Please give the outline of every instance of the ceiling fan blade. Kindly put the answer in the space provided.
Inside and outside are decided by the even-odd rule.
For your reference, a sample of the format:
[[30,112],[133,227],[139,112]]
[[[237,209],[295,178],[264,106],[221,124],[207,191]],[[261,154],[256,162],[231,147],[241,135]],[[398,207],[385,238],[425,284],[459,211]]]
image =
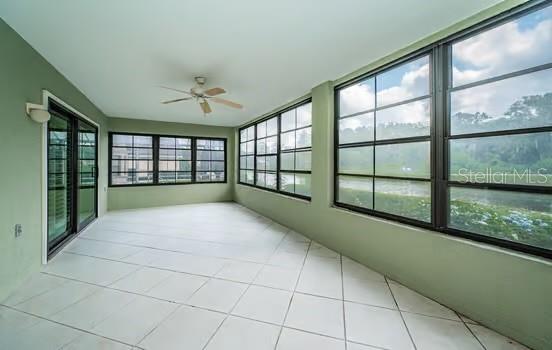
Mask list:
[[189,100],[193,98],[191,97],[184,97],[186,98],[181,98],[172,100],[164,101],[160,102],[163,104],[168,104],[176,102]]
[[212,112],[210,106],[207,101],[204,101],[199,103],[204,114],[208,114]]
[[186,91],[173,88],[164,86],[158,86],[161,88],[170,90],[178,92],[184,93],[188,95],[193,95],[190,92]]
[[226,92],[223,88],[217,87],[203,91],[205,92],[203,93],[209,96],[214,96],[218,95],[223,94]]
[[220,98],[216,97],[212,97],[214,98],[211,98],[211,101],[225,105],[234,108],[241,109],[244,107],[240,104],[235,102]]

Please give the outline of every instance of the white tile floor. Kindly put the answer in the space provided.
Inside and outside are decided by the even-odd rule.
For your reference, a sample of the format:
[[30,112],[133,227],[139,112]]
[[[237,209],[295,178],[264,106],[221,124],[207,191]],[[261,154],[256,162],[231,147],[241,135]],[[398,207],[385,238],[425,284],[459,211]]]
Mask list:
[[219,203],[112,212],[97,222],[77,238],[36,275],[0,305],[0,349],[72,349],[86,350],[141,349],[150,350],[193,349],[286,350],[312,349],[329,350],[413,349],[501,350],[526,348],[383,276],[305,237],[236,204]]

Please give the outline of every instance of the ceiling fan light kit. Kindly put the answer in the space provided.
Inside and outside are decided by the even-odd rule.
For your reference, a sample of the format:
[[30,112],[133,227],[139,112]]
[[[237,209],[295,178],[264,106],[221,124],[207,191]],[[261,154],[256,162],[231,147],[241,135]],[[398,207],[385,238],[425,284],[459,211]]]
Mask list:
[[195,99],[199,104],[201,109],[205,116],[212,112],[211,106],[209,104],[209,100],[216,103],[222,104],[229,107],[237,109],[242,109],[243,107],[241,104],[218,97],[216,96],[226,93],[226,90],[220,87],[217,87],[206,89],[204,87],[206,81],[206,77],[195,77],[196,85],[188,91],[162,86],[160,87],[162,88],[185,94],[189,96],[161,102],[163,104],[168,104]]

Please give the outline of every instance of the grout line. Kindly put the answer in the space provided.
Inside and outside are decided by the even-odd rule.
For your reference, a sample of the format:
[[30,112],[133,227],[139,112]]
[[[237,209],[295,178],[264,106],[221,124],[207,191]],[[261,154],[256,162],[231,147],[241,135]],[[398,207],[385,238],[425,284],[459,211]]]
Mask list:
[[343,264],[343,256],[344,255],[340,254],[340,263],[341,281],[342,299],[343,297],[342,303],[343,323],[344,334],[345,344],[345,350],[347,350],[348,349],[347,340],[346,317],[345,312],[345,300],[344,285]]
[[280,328],[276,342],[274,346],[274,349],[276,350],[283,330],[286,321],[288,316],[289,311],[291,307],[295,293],[304,268],[305,263],[312,244],[312,240],[310,240],[308,244],[307,250],[304,257],[302,265],[293,289],[291,298],[290,298],[286,312]]
[[398,312],[402,320],[406,330],[408,334],[412,344],[413,345],[415,350],[417,349],[416,343],[415,343],[411,333],[409,329],[402,313],[399,307],[398,303],[394,294],[391,288],[388,280],[386,276],[385,279],[387,286],[392,296],[396,306]]
[[487,350],[485,345],[483,343],[472,330],[463,319],[458,312],[454,311],[453,311],[461,321],[462,323],[468,331],[477,341],[481,346],[483,350]]

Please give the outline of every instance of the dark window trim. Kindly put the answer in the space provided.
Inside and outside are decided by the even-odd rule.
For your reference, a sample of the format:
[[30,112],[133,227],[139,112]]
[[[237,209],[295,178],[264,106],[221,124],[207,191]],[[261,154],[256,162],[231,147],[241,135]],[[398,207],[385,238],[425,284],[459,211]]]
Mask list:
[[[156,186],[175,186],[201,184],[216,184],[227,183],[228,177],[227,158],[228,160],[227,149],[228,143],[227,138],[221,137],[211,137],[164,134],[158,134],[134,132],[126,132],[110,131],[108,134],[108,149],[109,147],[108,164],[109,169],[108,184],[109,187],[133,187]],[[113,146],[113,135],[124,135],[147,136],[152,137],[153,163],[153,183],[125,184],[112,184],[112,174],[117,172],[112,172],[112,150],[119,146]],[[179,150],[191,150],[191,160],[184,160],[193,162],[191,171],[182,171],[181,173],[191,173],[192,177],[190,182],[171,182],[165,183],[159,182],[159,173],[166,172],[173,173],[172,171],[160,171],[159,168],[159,149],[174,149],[170,148],[160,147],[159,139],[162,137],[173,138],[186,138],[191,139],[191,148],[173,148]],[[224,162],[224,170],[214,172],[224,172],[224,181],[196,181],[196,164],[197,140],[215,140],[224,142],[224,159],[216,162]],[[150,149],[150,147],[132,147],[135,148]],[[138,171],[134,173],[146,173],[149,171]],[[180,173],[179,171],[175,171],[174,173]]]
[[[301,174],[312,174],[312,167],[311,171],[295,170],[281,170],[280,153],[287,153],[312,151],[312,139],[310,147],[306,147],[281,150],[281,134],[292,132],[308,128],[312,128],[312,123],[313,119],[311,114],[311,125],[291,129],[281,132],[281,115],[289,111],[310,103],[312,103],[312,98],[308,97],[292,105],[277,111],[267,116],[245,125],[238,129],[238,169],[237,182],[238,184],[255,188],[270,192],[277,193],[287,196],[297,198],[311,202],[311,196],[307,196],[285,191],[280,189],[280,173]],[[241,144],[254,141],[254,153],[242,157],[254,156],[254,169],[242,168],[241,159]],[[277,134],[273,135],[257,138],[257,125],[273,118],[277,118]],[[276,137],[277,143],[277,149],[276,153],[264,154],[257,154],[257,141],[269,138]],[[276,170],[266,171],[257,171],[257,156],[261,157],[266,156],[276,156],[277,164]],[[256,184],[257,176],[257,172],[263,173],[276,174],[276,189],[259,186]],[[245,142],[241,142],[241,131],[251,127],[254,127],[254,139]],[[242,170],[254,172],[253,184],[242,182],[240,174]]]
[[[508,184],[478,183],[461,183],[448,179],[448,140],[481,137],[527,134],[552,131],[552,126],[451,135],[449,119],[450,113],[449,92],[499,81],[508,78],[552,68],[550,63],[516,71],[460,86],[453,87],[450,70],[451,48],[453,44],[523,16],[551,5],[551,0],[544,1],[533,1],[523,4],[429,45],[334,87],[334,183],[333,206],[339,208],[426,229],[444,234],[467,239],[542,257],[552,259],[552,250],[508,240],[447,227],[448,205],[448,187],[453,186],[461,186],[466,188],[500,190],[528,193],[552,193],[552,187]],[[431,144],[431,177],[433,181],[431,197],[432,203],[432,222],[428,223],[371,209],[359,207],[337,201],[338,191],[338,153],[340,148],[352,147],[361,145],[374,147],[379,144],[387,144],[422,141],[418,140],[398,139],[364,142],[340,145],[338,141],[339,133],[339,110],[339,90],[350,86],[428,53],[431,55],[430,60],[432,71],[430,80],[432,85],[430,136]],[[375,111],[377,107],[369,110],[344,116],[345,118]],[[372,178],[379,177],[374,175],[365,175]],[[426,179],[410,179],[414,180],[429,181]]]

